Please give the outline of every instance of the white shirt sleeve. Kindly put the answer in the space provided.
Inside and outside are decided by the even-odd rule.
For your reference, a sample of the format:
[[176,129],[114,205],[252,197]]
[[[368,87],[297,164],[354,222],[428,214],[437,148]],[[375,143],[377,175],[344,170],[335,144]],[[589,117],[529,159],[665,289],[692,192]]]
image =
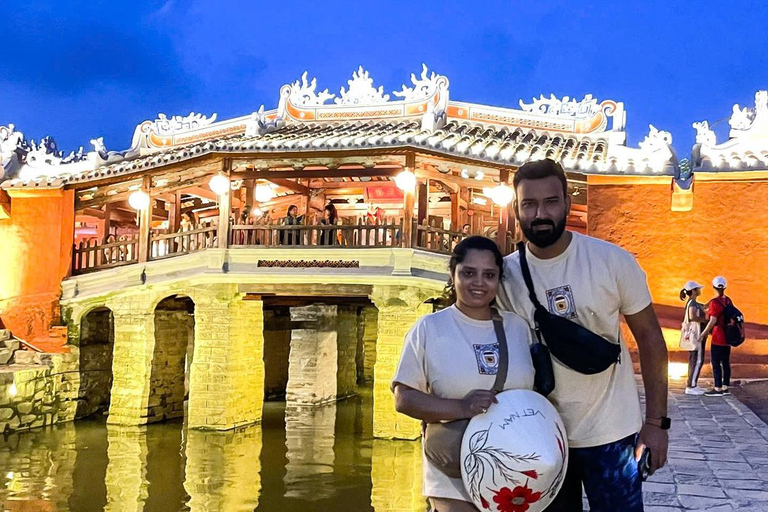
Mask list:
[[652,303],[652,298],[648,287],[646,274],[639,265],[632,254],[625,252],[621,255],[620,264],[618,265],[617,282],[621,305],[620,306],[620,313],[623,315],[632,315],[640,312]]
[[425,393],[429,393],[428,379],[426,369],[426,356],[425,352],[426,332],[425,320],[422,317],[409,331],[405,337],[405,341],[398,366],[393,379],[390,385],[390,389],[394,392],[395,384],[399,383],[420,391]]

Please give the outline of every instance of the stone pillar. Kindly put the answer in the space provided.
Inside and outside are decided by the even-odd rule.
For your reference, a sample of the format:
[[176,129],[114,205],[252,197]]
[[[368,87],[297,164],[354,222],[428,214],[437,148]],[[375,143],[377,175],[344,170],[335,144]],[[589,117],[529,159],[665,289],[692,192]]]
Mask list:
[[330,497],[335,491],[331,483],[335,454],[334,449],[337,407],[335,402],[318,407],[287,407],[285,416],[287,457],[286,471],[284,479],[285,497],[313,501]]
[[390,384],[396,370],[402,349],[405,335],[419,317],[432,312],[432,304],[424,304],[424,300],[439,293],[401,286],[376,286],[371,297],[378,309],[378,337],[376,345],[376,361],[374,369],[374,437],[388,439],[417,439],[422,434],[419,421],[396,412],[394,406],[394,396],[390,389]]
[[290,311],[288,307],[279,307],[264,311],[264,353],[265,375],[265,398],[284,399],[285,397],[288,380],[289,356],[291,343],[291,332]]
[[146,428],[140,427],[107,426],[108,446],[107,452],[108,462],[105,481],[107,490],[107,503],[104,510],[108,512],[140,512],[144,510],[144,506],[148,496],[149,483],[146,477],[147,471],[147,449]]
[[373,382],[374,378],[374,367],[376,360],[376,344],[378,336],[378,311],[375,307],[371,306],[363,308],[361,315],[363,319],[363,332],[362,337],[364,354],[363,365],[363,377],[365,382]]
[[182,417],[184,413],[186,362],[187,357],[192,356],[192,352],[187,353],[188,347],[195,346],[191,340],[194,336],[194,317],[186,311],[175,310],[171,311],[157,310],[155,314],[155,340],[150,381],[150,394],[148,404],[149,408],[150,422]]
[[114,342],[112,372],[113,379],[108,424],[141,425],[148,423],[148,402],[150,386],[150,379],[154,342],[154,313],[147,310],[147,298],[143,295],[131,296],[123,295],[108,304],[113,313],[114,317]]
[[290,313],[293,326],[289,364],[289,377],[286,396],[286,400],[289,405],[318,405],[335,401],[338,393],[337,380],[338,357],[337,342],[337,321],[338,307],[321,304],[315,304],[304,307],[292,307]]
[[372,449],[371,466],[371,480],[372,484],[371,505],[376,512],[409,512],[426,509],[426,501],[422,493],[422,454],[421,443],[408,441],[390,441],[374,440]]
[[337,397],[342,398],[356,394],[357,390],[357,352],[358,332],[357,307],[341,306],[338,309],[337,334]]
[[190,498],[188,505],[192,512],[243,510],[254,510],[258,507],[261,488],[261,468],[260,459],[262,448],[262,425],[252,425],[241,430],[230,432],[188,431],[185,450],[186,458],[184,487]]
[[190,390],[188,406],[188,424],[190,428],[225,430],[260,421],[262,416],[264,392],[263,329],[263,301],[242,300],[233,287],[226,286],[209,294],[200,294],[196,302],[195,317],[195,351],[191,367]]

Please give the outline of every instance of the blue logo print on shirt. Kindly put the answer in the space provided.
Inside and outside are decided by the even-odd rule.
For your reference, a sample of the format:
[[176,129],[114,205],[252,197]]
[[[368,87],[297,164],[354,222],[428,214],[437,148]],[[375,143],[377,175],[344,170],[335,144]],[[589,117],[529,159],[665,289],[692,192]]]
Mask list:
[[478,370],[481,375],[496,375],[498,370],[499,360],[499,346],[497,342],[493,344],[487,344],[473,345],[478,365]]

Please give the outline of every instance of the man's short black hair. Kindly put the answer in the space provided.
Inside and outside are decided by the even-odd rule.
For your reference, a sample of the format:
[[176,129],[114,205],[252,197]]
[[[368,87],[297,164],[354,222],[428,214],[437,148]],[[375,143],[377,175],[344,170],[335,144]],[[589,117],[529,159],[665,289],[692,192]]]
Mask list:
[[521,166],[515,173],[513,179],[513,185],[516,192],[521,181],[526,180],[537,180],[547,178],[552,176],[556,177],[561,181],[563,189],[563,197],[568,198],[568,185],[565,173],[561,165],[553,160],[547,159],[534,161],[528,162]]

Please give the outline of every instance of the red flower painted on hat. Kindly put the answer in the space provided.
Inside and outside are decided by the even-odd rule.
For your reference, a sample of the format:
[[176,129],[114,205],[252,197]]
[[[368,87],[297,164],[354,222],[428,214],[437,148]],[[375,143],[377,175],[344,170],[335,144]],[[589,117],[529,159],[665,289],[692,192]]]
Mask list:
[[538,474],[536,470],[528,470],[526,471],[522,471],[521,473],[526,476],[533,479],[537,479],[538,478]]
[[504,487],[498,491],[494,491],[495,495],[492,499],[498,504],[497,509],[500,512],[527,512],[530,504],[538,501],[541,497],[542,492],[534,492],[527,487],[527,483],[523,486],[518,486],[511,490],[507,487]]
[[489,504],[485,498],[481,496],[481,504],[484,509],[490,509],[490,505]]

